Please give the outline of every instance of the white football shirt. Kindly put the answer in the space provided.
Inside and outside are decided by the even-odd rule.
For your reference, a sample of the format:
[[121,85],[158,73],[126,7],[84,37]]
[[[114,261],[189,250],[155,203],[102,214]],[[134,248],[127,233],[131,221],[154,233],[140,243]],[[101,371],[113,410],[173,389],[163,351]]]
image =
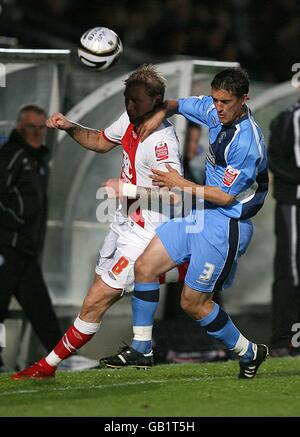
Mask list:
[[[134,125],[129,120],[127,113],[125,111],[116,122],[105,129],[103,133],[105,139],[111,142],[119,144],[123,150],[123,163],[120,177],[124,182],[133,184],[144,187],[152,187],[152,181],[150,177],[152,173],[151,169],[166,170],[165,164],[168,163],[181,174],[183,174],[179,144],[173,125],[167,120],[154,132],[145,140],[141,143],[139,138],[134,129]],[[168,219],[166,215],[160,212],[142,207],[142,209],[136,213],[131,213],[129,207],[129,215],[122,207],[120,220],[124,222],[125,215],[132,222],[132,226],[138,231],[138,227],[142,228],[147,231],[154,233],[156,227]],[[128,201],[128,206],[136,200],[132,202]]]

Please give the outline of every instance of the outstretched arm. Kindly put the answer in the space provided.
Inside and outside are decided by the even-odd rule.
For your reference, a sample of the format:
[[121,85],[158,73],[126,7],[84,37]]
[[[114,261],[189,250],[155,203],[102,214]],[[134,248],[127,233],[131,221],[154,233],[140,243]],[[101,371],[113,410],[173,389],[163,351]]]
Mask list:
[[113,198],[119,198],[126,197],[130,199],[134,199],[149,200],[153,202],[161,201],[167,203],[175,204],[181,202],[181,195],[178,194],[165,187],[147,187],[138,186],[133,184],[125,183],[119,179],[108,179],[103,185],[106,189],[108,197]]
[[104,153],[112,149],[116,144],[105,139],[100,130],[92,129],[80,125],[66,118],[63,114],[59,113],[54,113],[47,121],[47,126],[50,128],[54,128],[66,131],[74,140],[87,149],[92,150],[98,153]]
[[210,202],[219,206],[227,206],[233,203],[235,197],[229,194],[224,192],[216,186],[204,186],[196,184],[190,181],[185,179],[173,168],[169,164],[165,164],[169,172],[164,172],[156,169],[152,169],[153,174],[152,178],[153,184],[159,187],[166,187],[170,189],[175,187],[183,191],[189,189],[194,196],[199,197]]

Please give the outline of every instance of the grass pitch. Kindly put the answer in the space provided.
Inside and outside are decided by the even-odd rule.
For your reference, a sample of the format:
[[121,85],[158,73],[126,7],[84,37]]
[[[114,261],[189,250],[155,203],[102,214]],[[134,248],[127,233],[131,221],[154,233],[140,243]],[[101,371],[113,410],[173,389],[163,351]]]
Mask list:
[[260,367],[258,376],[253,380],[237,380],[238,362],[167,365],[156,366],[148,371],[127,368],[119,370],[104,369],[80,372],[57,372],[56,379],[45,381],[12,381],[9,374],[0,374],[0,416],[87,416],[110,417],[189,417],[212,416],[300,416],[300,358],[286,358],[282,359],[269,359]]

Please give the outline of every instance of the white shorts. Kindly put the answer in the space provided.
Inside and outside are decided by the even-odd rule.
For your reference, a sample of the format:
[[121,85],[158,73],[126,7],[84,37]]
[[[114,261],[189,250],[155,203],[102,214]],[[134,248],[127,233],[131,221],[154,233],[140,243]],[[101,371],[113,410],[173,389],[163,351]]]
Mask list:
[[142,254],[154,235],[151,232],[137,233],[131,228],[129,222],[112,226],[104,240],[103,244],[99,251],[95,271],[102,279],[106,284],[113,288],[122,290],[122,292],[132,292],[134,288],[134,264],[137,258]]

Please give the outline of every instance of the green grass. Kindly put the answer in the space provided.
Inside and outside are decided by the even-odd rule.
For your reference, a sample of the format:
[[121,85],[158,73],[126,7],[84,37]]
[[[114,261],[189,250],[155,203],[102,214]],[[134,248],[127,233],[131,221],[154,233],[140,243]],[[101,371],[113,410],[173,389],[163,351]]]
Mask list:
[[112,370],[104,369],[81,372],[58,372],[55,379],[47,381],[12,381],[9,374],[1,374],[0,379],[0,416],[56,416],[147,417],[250,416],[300,416],[300,358],[286,358],[284,359],[269,359],[262,366],[257,377],[253,380],[237,380],[238,362],[192,364],[184,365],[166,365],[156,366],[148,371],[132,369]]

